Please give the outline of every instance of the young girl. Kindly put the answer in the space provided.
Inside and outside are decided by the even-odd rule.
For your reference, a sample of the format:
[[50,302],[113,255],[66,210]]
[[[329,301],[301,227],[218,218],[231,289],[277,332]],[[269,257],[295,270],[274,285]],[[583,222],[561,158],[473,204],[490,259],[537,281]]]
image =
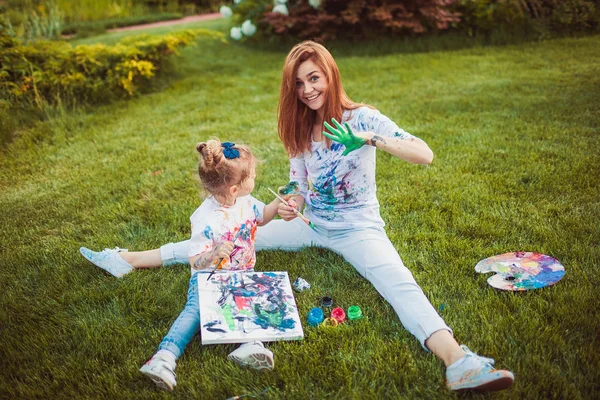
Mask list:
[[[255,173],[255,159],[247,147],[230,143],[222,143],[217,140],[210,140],[205,143],[199,143],[196,150],[202,155],[199,164],[199,174],[203,187],[210,195],[190,217],[192,233],[188,248],[188,253],[192,276],[189,284],[187,304],[161,343],[157,352],[140,370],[162,388],[172,390],[176,384],[175,368],[176,362],[192,338],[200,329],[199,301],[198,296],[198,276],[202,274],[202,279],[209,275],[198,273],[212,271],[216,268],[227,270],[253,270],[255,263],[255,234],[257,226],[266,225],[277,213],[278,199],[266,206],[250,195],[254,187]],[[258,369],[272,369],[274,364],[272,352],[264,347],[260,341],[243,344],[228,357],[241,365],[245,365]]]
[[[419,340],[424,349],[432,352],[446,365],[446,384],[449,389],[501,390],[511,386],[515,377],[510,371],[494,369],[492,359],[479,356],[456,342],[450,329],[430,303],[386,235],[376,195],[375,174],[376,150],[381,150],[410,163],[429,164],[433,159],[433,153],[425,142],[404,131],[373,107],[353,102],[344,91],[336,62],[325,47],[311,41],[306,41],[294,46],[285,60],[281,85],[278,117],[279,135],[290,158],[290,180],[299,182],[301,193],[288,202],[301,211],[317,226],[314,231],[298,220],[291,207],[281,203],[278,212],[284,221],[276,221],[258,230],[256,248],[294,250],[313,245],[328,248],[342,255],[392,305],[404,327]],[[107,260],[105,269],[113,268],[117,271],[130,272],[134,267],[152,267],[182,262],[189,242],[167,244],[159,249],[133,253],[119,253],[119,249],[103,251]],[[330,121],[336,126],[329,126],[330,133],[323,134],[324,123]]]

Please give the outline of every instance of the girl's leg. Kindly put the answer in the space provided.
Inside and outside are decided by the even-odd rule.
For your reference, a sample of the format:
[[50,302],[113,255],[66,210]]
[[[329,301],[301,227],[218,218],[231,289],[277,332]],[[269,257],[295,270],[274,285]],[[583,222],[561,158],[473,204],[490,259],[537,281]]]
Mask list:
[[136,252],[122,252],[119,254],[123,260],[129,263],[135,268],[153,268],[170,266],[176,264],[188,264],[188,252],[189,240],[185,240],[177,243],[169,243],[162,246],[158,249]]
[[155,249],[153,250],[144,251],[138,252],[120,252],[119,255],[122,259],[136,269],[143,268],[154,268],[161,265],[161,258],[160,249]]
[[125,249],[116,248],[114,249],[108,249],[98,252],[93,251],[85,247],[80,248],[81,254],[90,262],[102,269],[117,277],[122,277],[137,268],[154,268],[176,264],[188,264],[188,250],[189,240],[176,243],[170,243],[163,246],[159,249],[137,252],[129,252]]
[[174,354],[179,359],[184,350],[195,334],[200,331],[200,317],[198,291],[198,274],[194,274],[191,279],[189,285],[186,305],[159,346],[159,350],[167,350]]
[[199,304],[197,282],[198,274],[195,274],[190,281],[187,302],[183,310],[178,317],[161,343],[157,352],[149,361],[140,368],[140,372],[146,375],[156,383],[161,389],[172,390],[176,385],[176,376],[174,371],[176,367],[176,360],[180,357],[184,350],[195,334],[199,332],[200,327]]
[[[189,239],[181,242],[165,244],[158,249],[138,252],[130,252],[118,248],[95,252],[84,247],[80,249],[81,254],[90,262],[117,277],[122,277],[137,268],[153,268],[188,263],[188,253]],[[318,234],[310,228],[298,218],[288,222],[281,220],[273,221],[257,229],[256,244],[256,250],[275,249],[294,251],[310,245],[322,246],[322,242]]]

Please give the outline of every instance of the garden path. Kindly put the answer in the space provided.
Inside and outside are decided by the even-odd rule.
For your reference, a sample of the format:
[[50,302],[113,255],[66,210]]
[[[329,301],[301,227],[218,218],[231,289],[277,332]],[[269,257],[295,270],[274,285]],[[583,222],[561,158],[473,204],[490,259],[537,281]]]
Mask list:
[[200,21],[217,19],[223,16],[219,13],[211,13],[209,14],[204,14],[189,16],[180,19],[163,21],[153,23],[138,25],[109,29],[108,32],[116,32],[134,30],[138,30],[142,29],[173,25],[182,24]]

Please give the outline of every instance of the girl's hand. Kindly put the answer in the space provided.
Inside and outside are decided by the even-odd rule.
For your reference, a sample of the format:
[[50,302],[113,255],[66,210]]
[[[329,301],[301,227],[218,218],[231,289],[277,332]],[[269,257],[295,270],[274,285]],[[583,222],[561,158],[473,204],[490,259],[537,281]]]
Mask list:
[[333,141],[343,144],[346,148],[343,153],[343,156],[345,156],[349,153],[362,147],[367,141],[367,139],[360,137],[356,136],[352,131],[348,123],[345,123],[345,128],[341,125],[332,117],[332,121],[337,128],[338,129],[334,128],[326,122],[324,122],[325,127],[333,134],[331,134],[323,131],[323,135]]
[[289,206],[282,202],[279,203],[278,208],[278,213],[281,217],[283,220],[288,221],[292,220],[298,216],[294,210],[294,209],[298,210],[298,205],[294,199],[293,198],[289,200],[288,201]]
[[234,249],[234,243],[230,241],[225,241],[227,242],[222,242],[216,245],[213,251],[213,263],[218,264],[221,259],[225,259],[225,263],[229,262],[230,255]]
[[231,254],[234,248],[233,242],[221,242],[213,247],[212,249],[195,256],[189,257],[190,264],[194,270],[200,270],[211,269],[217,267],[221,260],[224,259],[224,265],[229,262]]

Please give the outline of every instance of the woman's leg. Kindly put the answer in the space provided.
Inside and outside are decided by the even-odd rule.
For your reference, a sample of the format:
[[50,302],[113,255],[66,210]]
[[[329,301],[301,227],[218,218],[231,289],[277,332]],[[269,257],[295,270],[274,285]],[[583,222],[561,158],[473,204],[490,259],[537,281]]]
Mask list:
[[446,384],[449,389],[454,390],[474,389],[479,390],[502,390],[513,384],[514,376],[510,371],[493,369],[494,360],[479,356],[464,346],[460,346],[452,336],[452,332],[435,310],[404,264],[382,228],[373,228],[369,229],[357,229],[338,232],[330,232],[328,247],[339,253],[354,266],[358,272],[372,283],[377,290],[394,308],[404,327],[418,339],[424,348],[430,350],[446,364]]
[[[439,331],[445,331],[452,337],[451,330],[437,313],[415,280],[411,272],[404,265],[400,257],[382,228],[366,228],[340,231],[331,231],[329,246],[341,255],[364,277],[371,282],[377,291],[392,305],[404,327],[420,341],[423,347],[427,349],[426,342],[433,334]],[[455,344],[455,349],[460,357],[464,355],[456,342],[452,339]]]
[[256,240],[255,246],[257,251],[264,250],[275,250],[296,251],[309,246],[323,246],[323,242],[321,236],[306,225],[301,219],[297,218],[291,221],[277,220],[272,221],[266,225],[262,226],[257,229]]

